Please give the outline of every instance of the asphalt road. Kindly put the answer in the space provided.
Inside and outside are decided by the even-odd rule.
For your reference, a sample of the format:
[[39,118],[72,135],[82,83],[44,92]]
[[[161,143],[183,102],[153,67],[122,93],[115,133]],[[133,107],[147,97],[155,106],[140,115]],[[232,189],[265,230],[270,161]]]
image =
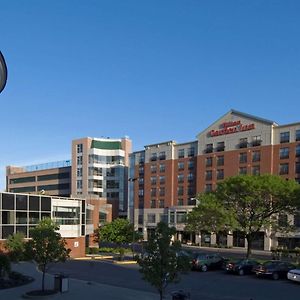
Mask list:
[[[300,292],[300,284],[295,283],[285,280],[274,281],[270,279],[257,278],[254,276],[242,276],[225,274],[224,271],[209,271],[205,273],[199,272],[190,272],[182,276],[182,280],[177,284],[168,286],[167,293],[178,289],[182,289],[191,293],[191,299],[208,300],[267,300],[298,299]],[[142,280],[137,265],[116,265],[110,262],[96,261],[69,261],[63,264],[55,264],[50,267],[49,272],[53,274],[62,272],[73,278],[89,281],[93,281],[110,285],[146,291],[155,292],[154,288]]]

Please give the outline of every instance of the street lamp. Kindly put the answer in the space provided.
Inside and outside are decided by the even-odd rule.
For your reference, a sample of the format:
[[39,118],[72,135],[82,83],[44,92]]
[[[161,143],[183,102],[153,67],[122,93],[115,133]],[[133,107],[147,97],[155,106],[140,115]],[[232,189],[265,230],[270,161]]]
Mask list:
[[6,84],[7,78],[7,67],[3,56],[0,50],[0,94],[4,88]]

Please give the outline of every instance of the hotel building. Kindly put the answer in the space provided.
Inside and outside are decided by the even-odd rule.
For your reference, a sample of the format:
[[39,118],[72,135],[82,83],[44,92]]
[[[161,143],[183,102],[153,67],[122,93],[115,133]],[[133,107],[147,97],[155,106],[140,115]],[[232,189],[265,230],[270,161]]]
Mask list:
[[[179,144],[173,141],[169,141],[145,146],[144,150],[131,153],[130,159],[130,176],[129,213],[137,229],[143,233],[145,240],[159,221],[164,221],[177,229],[177,239],[197,243],[204,245],[215,244],[238,247],[246,247],[246,242],[239,232],[233,232],[229,235],[203,233],[199,236],[185,232],[185,222],[187,213],[196,205],[196,195],[203,192],[216,190],[217,183],[228,177],[240,174],[272,174],[277,175],[300,182],[300,123],[280,125],[272,121],[234,110],[231,110],[197,135],[196,140],[191,142]],[[266,230],[258,234],[253,245],[255,249],[268,250],[279,245],[287,245],[292,248],[300,245],[300,214],[289,216],[299,230],[292,236],[288,237]]]

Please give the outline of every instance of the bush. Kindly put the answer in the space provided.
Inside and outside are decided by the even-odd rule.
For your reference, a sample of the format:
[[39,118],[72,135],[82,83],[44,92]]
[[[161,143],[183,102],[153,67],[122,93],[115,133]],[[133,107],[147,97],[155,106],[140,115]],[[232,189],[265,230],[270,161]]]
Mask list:
[[99,254],[99,248],[95,247],[90,247],[89,250],[89,254]]
[[5,276],[6,275],[10,273],[11,267],[10,260],[8,256],[4,254],[0,254],[0,278]]

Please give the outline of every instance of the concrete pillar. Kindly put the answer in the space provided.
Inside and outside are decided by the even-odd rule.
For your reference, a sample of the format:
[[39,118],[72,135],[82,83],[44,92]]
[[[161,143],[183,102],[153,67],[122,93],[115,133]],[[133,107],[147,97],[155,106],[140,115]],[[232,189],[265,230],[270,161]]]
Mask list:
[[211,245],[215,245],[216,243],[216,234],[211,234]]
[[200,234],[195,234],[195,243],[199,245],[200,247],[201,245],[201,234],[199,233]]
[[233,235],[231,234],[229,235],[227,235],[227,247],[233,247]]

